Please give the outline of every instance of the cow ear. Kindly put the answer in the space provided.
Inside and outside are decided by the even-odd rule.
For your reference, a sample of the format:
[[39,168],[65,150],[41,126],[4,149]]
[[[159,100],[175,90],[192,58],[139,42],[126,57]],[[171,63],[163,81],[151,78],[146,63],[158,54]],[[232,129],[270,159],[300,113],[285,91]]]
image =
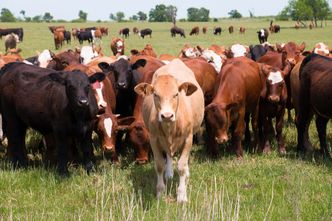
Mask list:
[[178,89],[179,91],[184,90],[186,94],[186,96],[190,96],[192,94],[198,89],[197,86],[189,82],[185,82],[181,84]]
[[269,70],[270,66],[262,63],[258,63],[260,67],[260,71],[263,75],[267,77],[270,71]]
[[61,84],[64,85],[66,84],[66,81],[64,77],[58,73],[51,73],[48,75],[51,80]]
[[106,76],[105,75],[104,73],[99,72],[94,74],[90,76],[89,75],[89,80],[90,84],[92,84],[96,82],[96,81],[100,82],[104,80]]
[[280,52],[284,49],[283,48],[280,44],[276,43],[276,47],[278,52]]
[[136,49],[133,49],[130,51],[131,55],[138,55],[139,53],[140,52]]
[[140,59],[138,60],[133,64],[132,65],[132,69],[134,70],[140,67],[144,67],[146,65],[147,61],[144,59]]
[[109,72],[110,70],[110,65],[108,63],[104,62],[100,62],[98,65],[99,68],[105,73]]
[[305,42],[301,42],[303,43],[299,46],[299,48],[301,52],[304,51],[304,50],[306,46]]
[[152,85],[147,83],[141,83],[136,86],[135,85],[134,91],[139,95],[144,96],[142,97],[152,94],[154,90]]

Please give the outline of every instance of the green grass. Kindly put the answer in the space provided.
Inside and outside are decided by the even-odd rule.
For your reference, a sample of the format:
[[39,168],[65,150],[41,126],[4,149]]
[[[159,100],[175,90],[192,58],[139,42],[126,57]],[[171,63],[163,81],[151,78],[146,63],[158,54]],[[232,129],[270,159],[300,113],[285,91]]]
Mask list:
[[[189,202],[185,204],[176,204],[177,175],[167,186],[167,193],[158,201],[155,196],[156,176],[154,170],[153,161],[143,166],[135,165],[132,161],[132,150],[121,157],[121,165],[112,165],[105,160],[99,160],[97,172],[89,177],[81,167],[70,166],[71,177],[66,179],[59,178],[54,171],[37,165],[25,170],[12,170],[8,162],[3,159],[0,160],[0,220],[169,220],[319,220],[332,220],[332,162],[320,159],[303,161],[294,157],[295,153],[297,132],[293,124],[285,124],[284,132],[288,155],[282,158],[275,153],[266,156],[246,154],[241,162],[233,156],[222,156],[213,161],[207,157],[203,146],[194,146],[190,160],[190,179],[188,187]],[[146,43],[151,43],[158,54],[165,53],[177,55],[185,43],[206,47],[211,44],[230,45],[234,43],[253,44],[258,43],[256,32],[260,27],[268,27],[270,21],[260,20],[226,20],[218,23],[199,23],[200,27],[206,24],[209,28],[209,34],[192,37],[171,39],[169,31],[171,24],[153,23],[64,24],[67,28],[100,25],[109,27],[111,31],[110,35],[104,38],[102,43],[104,54],[110,55],[109,43],[112,36],[116,36],[120,27],[150,27],[154,30],[152,38],[140,39],[132,34],[126,42],[126,54],[133,48],[142,49]],[[293,41],[298,43],[307,42],[307,49],[311,49],[315,43],[322,41],[332,46],[332,27],[330,21],[326,28],[296,30],[291,28],[295,22],[275,22],[282,27],[280,34],[272,34],[269,39],[270,43]],[[25,31],[24,42],[18,46],[23,49],[22,56],[26,57],[34,55],[36,50],[40,51],[47,48],[54,49],[52,35],[46,27],[50,24],[1,23],[1,27],[23,27]],[[219,25],[224,29],[231,24],[238,30],[232,35],[223,32],[221,36],[212,36],[211,27]],[[40,138],[31,132],[28,141],[29,152],[33,152]],[[319,147],[317,135],[313,124],[310,129],[310,135],[314,146]],[[185,28],[187,34],[196,23],[179,23],[178,26]],[[240,26],[248,28],[245,35],[237,34]],[[73,48],[79,45],[76,41],[63,48]],[[4,44],[0,42],[0,51],[4,51]],[[330,124],[328,124],[328,135],[332,133]],[[328,136],[329,145],[332,137]],[[96,155],[101,155],[97,148]]]

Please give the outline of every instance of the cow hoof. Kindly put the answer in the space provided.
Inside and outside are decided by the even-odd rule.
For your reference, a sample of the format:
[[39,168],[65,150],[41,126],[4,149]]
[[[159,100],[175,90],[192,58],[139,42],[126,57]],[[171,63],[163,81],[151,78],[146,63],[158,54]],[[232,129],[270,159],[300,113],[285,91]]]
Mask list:
[[88,174],[89,175],[95,172],[94,164],[91,162],[90,162],[86,164],[85,167],[86,170]]
[[139,165],[143,165],[147,163],[149,161],[146,159],[136,159],[136,163]]
[[188,202],[187,196],[186,193],[178,193],[177,198],[177,202],[180,203],[184,203]]
[[280,148],[279,151],[280,156],[281,155],[285,155],[286,153],[286,149],[284,148]]

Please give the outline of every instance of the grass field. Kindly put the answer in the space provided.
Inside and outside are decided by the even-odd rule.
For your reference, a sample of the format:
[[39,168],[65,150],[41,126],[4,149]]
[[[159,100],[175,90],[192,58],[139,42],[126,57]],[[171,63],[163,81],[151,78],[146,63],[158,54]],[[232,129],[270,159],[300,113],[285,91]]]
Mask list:
[[[194,146],[190,160],[190,179],[188,189],[189,202],[185,204],[176,204],[177,175],[167,186],[167,192],[159,201],[155,197],[156,178],[152,161],[144,166],[139,166],[133,163],[132,151],[129,147],[125,154],[121,156],[121,165],[112,165],[105,160],[98,160],[98,168],[95,174],[88,176],[81,167],[70,167],[71,177],[66,179],[59,178],[54,171],[37,165],[25,170],[12,170],[8,162],[0,158],[0,220],[160,220],[290,220],[332,220],[332,162],[318,158],[314,160],[300,160],[295,157],[295,153],[297,133],[294,124],[285,124],[284,133],[288,154],[281,158],[276,152],[266,156],[246,154],[241,162],[233,156],[222,156],[213,161],[207,157],[203,146]],[[153,28],[153,38],[141,39],[133,34],[125,40],[126,54],[133,48],[142,49],[146,43],[151,43],[158,54],[165,53],[177,55],[185,43],[206,47],[211,44],[228,45],[235,43],[258,44],[256,30],[269,26],[269,20],[225,20],[217,23],[178,23],[178,26],[183,27],[188,35],[191,28],[196,25],[209,27],[208,34],[184,38],[171,38],[169,33],[170,23],[108,23],[64,24],[69,30],[73,27],[106,26],[110,28],[110,36],[102,38],[102,45],[105,55],[110,55],[109,43],[112,37],[116,35],[121,27]],[[332,22],[327,22],[327,27],[312,30],[306,29],[294,30],[294,22],[275,22],[281,26],[281,33],[270,35],[269,40],[271,44],[292,41],[299,43],[305,41],[309,50],[316,43],[321,41],[332,46]],[[34,56],[37,50],[50,49],[55,52],[53,38],[45,23],[12,23],[0,23],[0,27],[24,27],[24,42],[19,44],[23,57]],[[212,35],[212,26],[220,26],[225,30],[232,23],[236,31],[232,36],[224,31],[220,37]],[[40,137],[31,132],[27,145],[33,150]],[[310,126],[310,135],[313,143],[317,148],[319,144],[314,126]],[[246,34],[240,35],[237,30],[241,25],[247,28]],[[77,41],[60,49],[73,48],[79,45]],[[329,123],[328,130],[328,139],[330,145],[332,128]],[[0,40],[0,51],[4,51],[4,43]],[[97,146],[96,155],[102,159]]]

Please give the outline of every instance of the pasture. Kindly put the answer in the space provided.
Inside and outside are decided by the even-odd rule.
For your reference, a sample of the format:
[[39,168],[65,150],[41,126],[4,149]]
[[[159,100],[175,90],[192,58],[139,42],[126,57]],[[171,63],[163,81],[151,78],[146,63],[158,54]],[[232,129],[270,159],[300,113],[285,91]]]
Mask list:
[[[176,204],[176,187],[178,183],[177,174],[167,186],[167,193],[158,201],[155,196],[156,177],[152,160],[148,164],[140,166],[133,163],[133,154],[129,145],[121,156],[121,164],[112,165],[104,159],[99,150],[98,142],[95,143],[96,155],[98,160],[97,173],[88,176],[82,167],[70,167],[71,177],[64,179],[59,177],[54,170],[45,168],[39,165],[38,154],[33,154],[40,139],[36,133],[30,132],[27,138],[30,155],[33,160],[28,170],[12,170],[8,162],[1,157],[0,162],[0,220],[332,220],[332,162],[321,158],[302,160],[295,157],[297,134],[295,124],[285,124],[284,134],[287,151],[286,156],[280,157],[275,150],[277,146],[273,143],[274,151],[271,155],[246,154],[241,162],[233,155],[223,154],[214,161],[206,155],[203,145],[194,145],[190,159],[190,179],[188,187],[188,204]],[[135,48],[141,50],[147,43],[151,43],[157,54],[168,53],[176,56],[185,43],[207,47],[212,44],[229,46],[235,43],[249,44],[258,44],[256,31],[269,26],[269,20],[232,20],[225,20],[214,23],[177,23],[178,26],[185,29],[187,38],[170,38],[171,23],[63,23],[69,31],[73,27],[105,26],[109,28],[109,36],[103,37],[101,44],[105,55],[111,55],[109,46],[111,38],[117,36],[120,28],[128,27],[132,30],[136,25],[139,29],[149,27],[153,30],[152,38],[141,39],[132,33],[125,41],[125,54],[129,55],[129,50]],[[54,24],[42,23],[1,23],[0,28],[20,27],[24,28],[24,41],[17,46],[22,49],[21,55],[26,58],[44,49],[50,49],[55,52],[79,46],[79,42],[72,39],[72,43],[59,50],[55,50],[53,36],[47,27]],[[270,34],[268,41],[272,44],[293,41],[300,44],[304,41],[307,45],[306,49],[311,50],[315,43],[323,42],[332,47],[332,22],[328,21],[325,28],[294,30],[294,22],[274,22],[282,27],[279,34]],[[196,25],[209,27],[207,35],[189,36],[190,29]],[[310,130],[311,141],[317,148],[319,145],[316,130],[312,123]],[[223,30],[222,35],[214,36],[212,32],[213,26],[221,26]],[[329,123],[327,131],[329,146],[332,140],[331,134],[332,128]],[[239,26],[246,27],[246,34],[239,35]],[[235,29],[232,35],[225,31],[232,24]],[[4,52],[4,42],[0,40],[0,51]]]

